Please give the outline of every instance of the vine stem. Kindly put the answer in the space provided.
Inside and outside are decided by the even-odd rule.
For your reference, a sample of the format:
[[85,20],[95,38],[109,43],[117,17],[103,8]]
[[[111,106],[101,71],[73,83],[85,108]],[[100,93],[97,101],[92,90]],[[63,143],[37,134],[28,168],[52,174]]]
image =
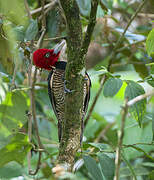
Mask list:
[[127,115],[128,109],[128,104],[127,106],[128,99],[126,99],[125,106],[123,108],[122,112],[121,127],[119,132],[118,133],[118,144],[116,152],[115,164],[116,166],[114,180],[119,180],[119,173],[120,167],[121,157],[121,153],[123,140],[124,134],[125,120]]
[[[36,67],[33,74],[33,78],[32,75],[32,66],[33,68],[32,61],[32,54],[31,54],[29,62],[28,79],[28,84],[30,88],[29,94],[30,96],[30,109],[28,121],[28,134],[29,140],[31,143],[32,131],[32,119],[34,123],[34,126],[38,143],[38,148],[41,149],[39,152],[39,156],[36,169],[33,171],[31,168],[31,151],[29,151],[27,156],[28,166],[28,170],[30,175],[36,175],[40,167],[41,162],[42,149],[44,149],[40,139],[38,127],[36,116],[36,112],[35,97],[35,86],[37,74],[37,69]],[[42,8],[41,7],[43,17],[42,20],[42,32],[40,37],[37,43],[37,48],[40,48],[42,42],[46,31],[46,25],[44,9],[44,4],[45,4],[44,0],[41,0]],[[27,0],[24,0],[26,10],[29,18],[32,18],[28,4]],[[32,39],[31,43],[32,49],[34,49],[33,46],[34,42]]]

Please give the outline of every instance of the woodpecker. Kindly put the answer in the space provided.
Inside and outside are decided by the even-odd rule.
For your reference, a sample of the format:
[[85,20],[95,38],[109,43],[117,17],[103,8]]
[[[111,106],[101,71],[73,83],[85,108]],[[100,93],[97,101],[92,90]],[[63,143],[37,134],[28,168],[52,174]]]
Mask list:
[[[62,135],[62,123],[64,119],[65,105],[65,93],[71,93],[71,91],[65,87],[65,70],[67,63],[67,62],[60,59],[59,61],[60,52],[65,44],[65,40],[63,40],[63,41],[55,46],[54,49],[40,49],[36,50],[33,54],[33,62],[36,67],[50,71],[48,77],[48,93],[51,103],[54,112],[58,120],[58,134],[59,142],[60,142]],[[81,126],[81,133],[80,142],[82,142],[83,133],[84,125],[84,118],[87,111],[89,101],[90,97],[90,91],[91,81],[86,71],[85,78],[85,79],[83,91],[84,95],[83,96],[83,112]]]

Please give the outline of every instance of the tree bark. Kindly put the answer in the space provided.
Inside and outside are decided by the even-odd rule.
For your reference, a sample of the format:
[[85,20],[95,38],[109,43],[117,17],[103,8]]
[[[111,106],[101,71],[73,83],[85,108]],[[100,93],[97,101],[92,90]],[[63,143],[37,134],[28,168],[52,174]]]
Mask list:
[[[63,122],[63,128],[62,139],[60,143],[59,152],[59,163],[67,163],[69,167],[73,167],[75,155],[80,146],[81,127],[81,123],[83,106],[83,87],[85,75],[85,56],[87,52],[91,37],[94,28],[96,16],[97,6],[98,4],[96,0],[92,0],[91,7],[94,17],[89,23],[86,34],[82,41],[82,27],[79,14],[79,9],[77,5],[76,0],[60,0],[60,2],[65,14],[67,25],[67,65],[65,73],[65,79],[67,83],[66,87],[72,91],[65,94],[65,122]],[[95,3],[95,10],[92,8]]]

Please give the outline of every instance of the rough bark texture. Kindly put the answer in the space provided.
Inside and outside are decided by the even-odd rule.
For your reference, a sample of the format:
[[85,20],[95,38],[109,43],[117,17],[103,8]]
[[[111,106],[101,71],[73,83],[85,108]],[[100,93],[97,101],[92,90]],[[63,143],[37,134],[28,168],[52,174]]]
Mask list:
[[[66,17],[67,25],[67,61],[68,61],[65,74],[65,78],[67,83],[66,85],[68,89],[73,91],[70,93],[66,93],[65,98],[65,121],[63,124],[63,130],[62,139],[60,143],[59,154],[59,162],[69,164],[72,168],[74,161],[75,154],[80,146],[81,124],[82,113],[83,103],[83,87],[85,72],[85,55],[87,51],[89,45],[92,32],[89,34],[89,30],[93,31],[94,23],[92,28],[87,27],[87,34],[82,42],[82,28],[79,13],[79,9],[77,5],[76,0],[60,0],[63,9]],[[96,8],[97,11],[97,5]]]

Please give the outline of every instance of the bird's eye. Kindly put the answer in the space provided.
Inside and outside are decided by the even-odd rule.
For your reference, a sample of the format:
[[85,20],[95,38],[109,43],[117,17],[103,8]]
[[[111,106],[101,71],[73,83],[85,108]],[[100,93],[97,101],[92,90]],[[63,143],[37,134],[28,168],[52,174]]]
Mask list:
[[50,56],[50,52],[47,52],[45,55],[46,58],[49,58]]

